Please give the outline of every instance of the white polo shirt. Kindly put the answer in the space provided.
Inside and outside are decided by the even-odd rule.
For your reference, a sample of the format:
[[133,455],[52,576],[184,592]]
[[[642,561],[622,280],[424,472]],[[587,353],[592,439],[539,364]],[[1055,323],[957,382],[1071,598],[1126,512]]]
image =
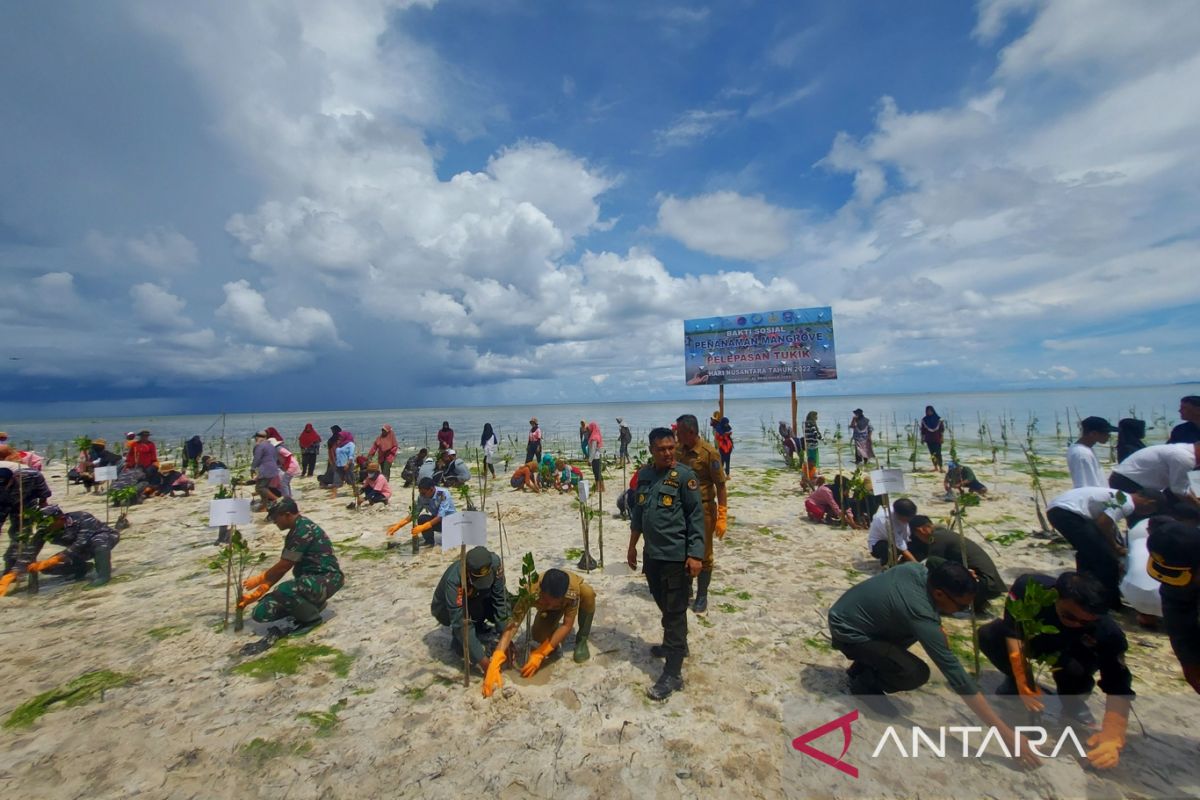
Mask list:
[[1159,491],[1169,489],[1180,496],[1186,494],[1189,489],[1188,472],[1197,469],[1194,444],[1166,444],[1149,446],[1133,453],[1114,468],[1113,472],[1123,476],[1149,490]]

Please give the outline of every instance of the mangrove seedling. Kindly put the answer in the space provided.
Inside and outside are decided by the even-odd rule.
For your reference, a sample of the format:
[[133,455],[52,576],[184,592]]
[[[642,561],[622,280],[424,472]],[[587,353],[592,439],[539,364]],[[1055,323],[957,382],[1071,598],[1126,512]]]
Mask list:
[[[516,602],[522,604],[531,610],[539,597],[535,587],[539,580],[539,575],[536,569],[532,552],[527,552],[522,559],[522,572],[519,582],[519,589]],[[523,663],[528,661],[531,647],[531,630],[533,614],[528,612],[525,617],[525,649]]]

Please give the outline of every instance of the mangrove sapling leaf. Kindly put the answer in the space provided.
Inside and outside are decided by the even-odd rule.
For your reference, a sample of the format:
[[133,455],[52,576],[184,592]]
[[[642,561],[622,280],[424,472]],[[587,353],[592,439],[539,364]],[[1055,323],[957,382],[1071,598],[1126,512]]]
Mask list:
[[1006,611],[1017,624],[1022,641],[1022,655],[1026,675],[1032,689],[1037,688],[1040,670],[1051,668],[1057,664],[1059,653],[1050,653],[1031,656],[1031,642],[1037,635],[1058,633],[1059,629],[1055,626],[1044,623],[1038,618],[1044,609],[1054,605],[1058,598],[1057,589],[1044,587],[1034,581],[1028,581],[1023,597],[1017,598],[1010,594],[1005,603]]
[[[522,572],[519,582],[519,589],[517,597],[517,603],[523,603],[531,612],[538,598],[535,588],[539,578],[532,553],[528,552],[522,557]],[[533,614],[527,612],[525,616],[525,650],[522,664],[528,661],[531,648],[531,630]]]

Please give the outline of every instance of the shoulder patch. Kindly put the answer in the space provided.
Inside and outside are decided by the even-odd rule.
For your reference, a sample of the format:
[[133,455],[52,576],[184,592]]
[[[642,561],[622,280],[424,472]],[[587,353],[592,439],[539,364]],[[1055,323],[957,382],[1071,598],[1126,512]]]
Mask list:
[[688,481],[687,485],[689,489],[694,490],[698,490],[698,481],[694,478]]

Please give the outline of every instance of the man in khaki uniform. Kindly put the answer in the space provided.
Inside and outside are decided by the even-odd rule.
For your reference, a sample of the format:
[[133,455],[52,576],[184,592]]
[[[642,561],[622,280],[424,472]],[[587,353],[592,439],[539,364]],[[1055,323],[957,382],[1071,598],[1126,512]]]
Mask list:
[[697,583],[697,593],[691,609],[699,615],[707,612],[707,596],[714,564],[713,537],[723,538],[727,525],[727,477],[721,463],[719,451],[699,436],[698,420],[694,415],[686,414],[676,418],[676,434],[677,438],[676,461],[694,470],[698,480],[705,520],[705,553]]
[[532,585],[531,599],[516,602],[510,620],[497,644],[489,665],[483,688],[483,696],[488,697],[502,685],[500,670],[507,657],[507,650],[529,611],[535,608],[537,613],[531,629],[531,640],[542,643],[530,654],[528,662],[521,669],[522,677],[531,677],[540,667],[542,663],[568,636],[578,620],[579,625],[575,641],[574,662],[581,663],[591,658],[587,642],[595,612],[595,592],[580,575],[557,569],[549,569]]

